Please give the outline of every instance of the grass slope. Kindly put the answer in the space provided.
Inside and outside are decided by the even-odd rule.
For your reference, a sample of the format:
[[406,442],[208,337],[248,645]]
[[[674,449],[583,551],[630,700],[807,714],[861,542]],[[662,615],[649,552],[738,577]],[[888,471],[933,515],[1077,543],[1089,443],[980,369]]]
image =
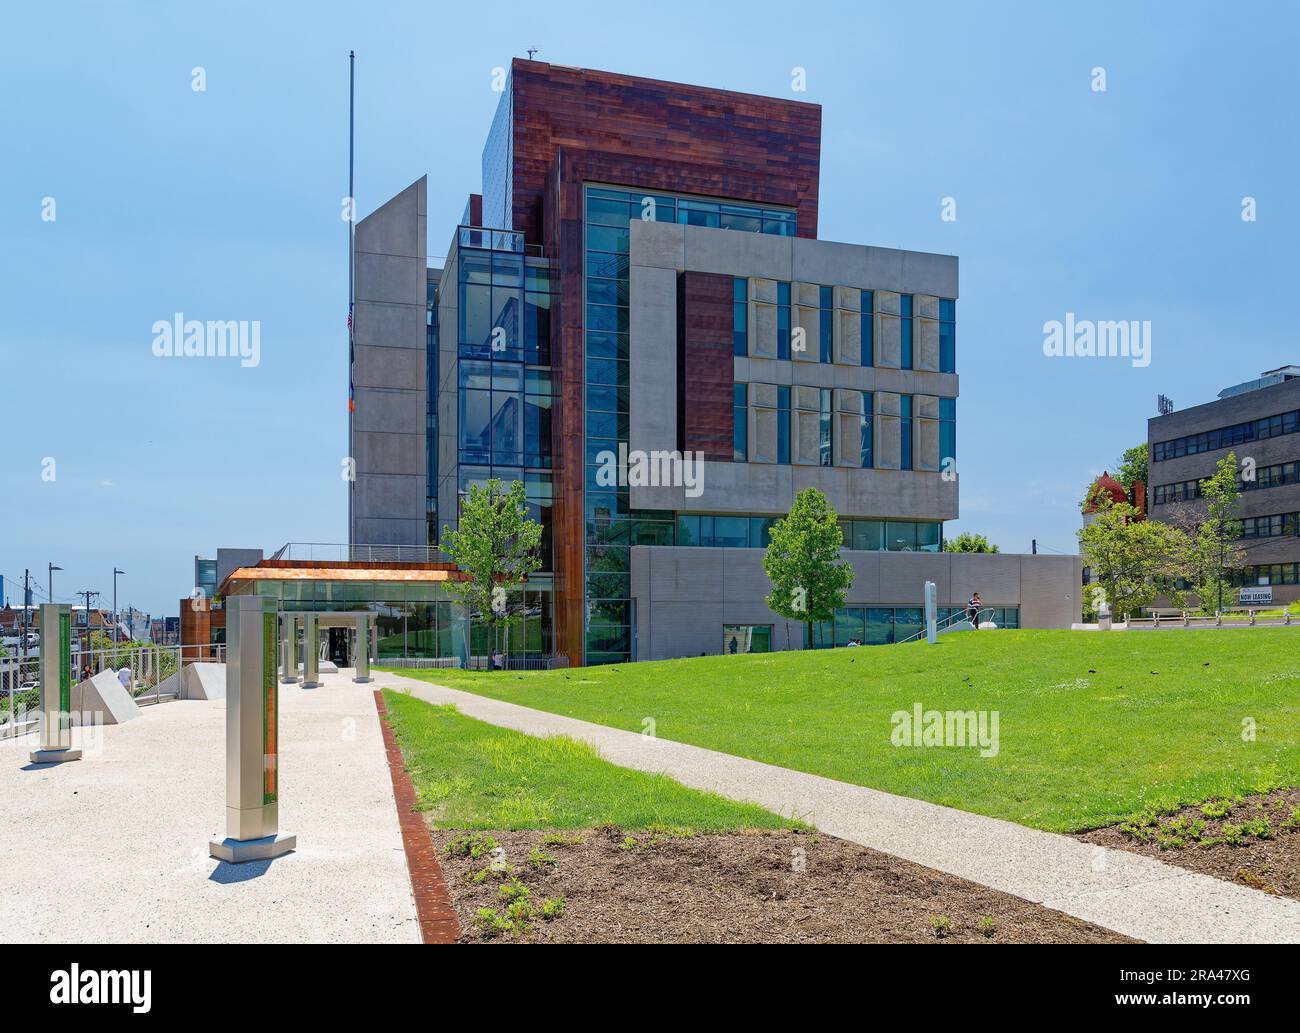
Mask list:
[[[547,672],[401,671],[411,677],[639,733],[644,718],[653,718],[658,736],[1056,831],[1083,830],[1116,821],[1146,807],[1173,807],[1218,795],[1300,784],[1300,631],[1279,629],[1105,633],[1016,630],[945,635],[939,643],[691,659]],[[988,759],[969,747],[911,748],[891,745],[891,714],[920,702],[926,709],[999,711],[1000,753]],[[1255,722],[1255,741],[1243,740],[1243,719]]]
[[739,803],[687,787],[667,777],[620,768],[601,759],[591,746],[563,737],[541,739],[465,717],[449,706],[437,706],[385,689],[384,696],[390,719],[423,808],[429,812],[435,828],[509,830],[542,829],[588,829],[610,822],[630,831],[650,829],[701,832],[732,832],[748,828],[777,829],[795,825],[757,806]]

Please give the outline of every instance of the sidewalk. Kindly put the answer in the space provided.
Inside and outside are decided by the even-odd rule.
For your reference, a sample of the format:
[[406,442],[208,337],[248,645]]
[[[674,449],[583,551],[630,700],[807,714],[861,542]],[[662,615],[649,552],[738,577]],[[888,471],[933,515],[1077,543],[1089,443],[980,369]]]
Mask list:
[[455,704],[464,715],[537,736],[565,735],[593,744],[605,759],[628,768],[669,775],[686,785],[757,804],[784,815],[807,820],[826,833],[998,889],[1142,940],[1173,943],[1300,943],[1300,902],[1276,897],[1125,852],[1103,849],[1060,835],[700,748],[556,715],[375,670],[376,687],[390,687],[435,704]]
[[29,766],[30,738],[0,742],[0,796],[6,808],[0,831],[7,891],[0,897],[0,938],[7,942],[419,942],[419,933],[387,761],[371,688],[334,674],[317,690],[280,685],[280,828],[298,836],[298,850],[272,862],[220,863],[208,856],[208,840],[225,836],[225,701],[175,701],[145,708],[137,720],[102,728],[102,750],[76,762],[46,767]]

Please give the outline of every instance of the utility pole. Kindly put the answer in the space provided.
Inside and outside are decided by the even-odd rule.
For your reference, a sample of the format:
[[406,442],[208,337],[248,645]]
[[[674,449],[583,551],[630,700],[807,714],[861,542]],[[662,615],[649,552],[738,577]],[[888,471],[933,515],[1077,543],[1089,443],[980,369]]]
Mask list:
[[96,591],[88,590],[84,590],[75,594],[85,597],[85,639],[86,649],[82,652],[88,652],[91,632],[90,601],[92,596],[97,597],[100,593]]
[[119,637],[118,625],[119,627],[119,621],[117,605],[117,576],[127,573],[115,567],[113,571],[113,640],[115,647],[118,643]]
[[24,575],[23,614],[23,629],[20,654],[21,661],[25,661],[27,648],[29,620],[30,591],[29,586],[30,570],[25,568]]

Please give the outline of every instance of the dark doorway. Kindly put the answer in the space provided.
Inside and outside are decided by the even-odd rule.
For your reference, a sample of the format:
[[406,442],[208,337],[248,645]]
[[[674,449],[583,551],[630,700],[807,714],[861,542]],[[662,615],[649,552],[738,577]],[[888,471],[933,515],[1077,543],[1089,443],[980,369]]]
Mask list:
[[328,628],[328,659],[340,668],[348,667],[350,628]]

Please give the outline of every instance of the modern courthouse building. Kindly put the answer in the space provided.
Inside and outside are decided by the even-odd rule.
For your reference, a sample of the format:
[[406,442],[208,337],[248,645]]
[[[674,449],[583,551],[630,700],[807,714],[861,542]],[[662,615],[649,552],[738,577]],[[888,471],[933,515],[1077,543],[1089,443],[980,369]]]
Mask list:
[[[1254,593],[1256,602],[1290,603],[1300,596],[1300,366],[1287,366],[1261,374],[1259,378],[1224,389],[1215,401],[1152,417],[1148,422],[1149,474],[1149,515],[1167,521],[1204,517],[1205,505],[1200,496],[1200,481],[1212,475],[1218,462],[1231,451],[1237,455],[1242,538],[1238,543],[1247,558],[1237,582],[1243,587],[1271,589]],[[1252,460],[1253,469],[1242,469],[1242,460]]]
[[[857,570],[847,606],[817,642],[895,642],[920,629],[923,582],[935,580],[943,607],[959,606],[978,589],[1000,625],[1059,628],[1079,619],[1078,557],[943,554],[943,523],[957,517],[957,258],[818,239],[821,108],[817,105],[515,59],[483,150],[481,194],[434,200],[434,239],[446,260],[429,259],[426,179],[419,179],[360,222],[356,229],[350,542],[359,545],[438,546],[443,524],[455,525],[459,494],[490,478],[523,481],[531,509],[545,527],[543,572],[528,581],[527,610],[539,631],[521,638],[578,664],[803,646],[804,629],[768,611],[762,559],[768,529],[805,486],[822,490],[843,519],[846,555]],[[699,484],[606,476],[620,448],[628,454],[699,453]]]

